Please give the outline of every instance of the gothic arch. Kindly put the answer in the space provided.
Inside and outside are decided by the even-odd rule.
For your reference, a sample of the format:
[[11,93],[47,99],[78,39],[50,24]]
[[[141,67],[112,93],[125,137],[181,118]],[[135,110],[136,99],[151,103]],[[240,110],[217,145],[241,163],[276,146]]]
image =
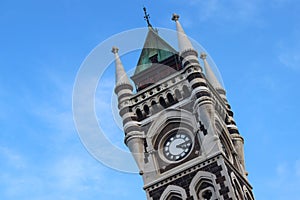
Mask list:
[[166,98],[167,96],[168,104],[171,105],[172,105],[176,103],[176,102],[172,94],[173,93],[168,92]]
[[236,194],[238,200],[242,200],[246,199],[244,197],[244,193],[239,182],[236,177],[234,173],[235,172],[231,172],[231,178],[233,186],[235,190],[235,194]]
[[190,96],[191,95],[191,91],[189,89],[187,85],[183,85],[183,89],[182,87],[183,93],[183,97],[185,98]]
[[182,99],[182,95],[179,89],[176,88],[175,91],[175,98],[178,100]]
[[146,115],[149,115],[150,113],[150,109],[148,105],[146,104],[144,104],[143,107],[143,109]]
[[231,157],[230,152],[231,152],[230,149],[229,149],[227,144],[225,140],[222,135],[219,136],[220,140],[222,149],[225,154],[225,155],[230,161],[230,155]]
[[245,197],[246,200],[253,200],[253,197],[251,196],[249,191],[245,185],[244,184],[243,189]]
[[222,147],[224,152],[227,157],[232,164],[233,164],[233,157],[232,152],[234,152],[234,147],[228,132],[227,131],[223,129],[224,125],[221,125],[219,118],[216,118],[215,121],[215,123],[219,137]]
[[136,115],[138,119],[139,120],[143,119],[143,114],[140,108],[137,108],[136,111]]
[[150,105],[150,110],[152,114],[156,113],[161,110],[160,109],[159,103],[156,102],[158,102],[157,99],[154,98],[150,100],[151,104],[150,102],[151,107]]
[[160,114],[151,125],[147,134],[149,138],[151,138],[155,142],[156,138],[161,131],[169,124],[174,123],[178,123],[183,125],[187,124],[186,125],[194,128],[195,129],[190,131],[195,132],[197,129],[197,123],[195,118],[193,114],[192,113],[185,110],[176,109],[172,108],[168,108],[163,111]]
[[211,173],[203,171],[199,171],[192,180],[189,187],[191,197],[192,195],[194,199],[201,200],[211,199],[212,200],[218,199],[218,195],[215,187],[216,187],[215,179],[216,179],[215,175]]
[[161,196],[160,199],[161,200],[172,200],[172,196],[173,198],[177,197],[177,199],[187,200],[185,199],[187,199],[187,195],[185,190],[181,187],[174,185],[169,185],[164,191]]
[[167,104],[164,97],[162,95],[159,99],[159,101],[160,105],[164,108],[167,108]]

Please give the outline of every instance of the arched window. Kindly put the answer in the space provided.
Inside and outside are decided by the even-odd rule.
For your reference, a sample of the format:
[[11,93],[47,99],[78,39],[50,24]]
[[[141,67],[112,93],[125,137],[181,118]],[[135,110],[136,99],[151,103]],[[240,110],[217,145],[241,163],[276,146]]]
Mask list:
[[172,194],[166,199],[169,200],[182,200],[182,199],[181,195],[177,194]]
[[138,110],[137,108],[136,113],[138,120],[141,120],[143,117],[142,111],[139,109]]
[[215,190],[215,184],[216,186],[215,179],[215,175],[211,173],[203,171],[199,171],[196,175],[192,180],[190,186],[189,185],[191,195],[194,199],[201,200],[213,200],[218,199],[218,196],[216,191]]
[[246,192],[246,200],[252,200],[252,198],[249,193],[250,192]]
[[222,149],[225,155],[228,159],[230,158],[229,155],[228,147],[227,146],[224,139],[221,137],[219,137],[221,143]]
[[145,104],[143,108],[143,109],[147,116],[148,114],[149,116],[150,111],[148,105]]
[[199,185],[197,189],[197,196],[199,200],[215,200],[216,198],[215,192],[216,193],[214,188],[212,184],[212,183],[204,181],[202,181]]
[[213,187],[209,186],[211,187],[208,187],[200,191],[199,192],[198,197],[199,195],[199,199],[208,200],[215,200],[214,195],[215,197],[214,192],[215,192]]
[[245,200],[253,200],[253,199],[248,190],[246,186],[244,184],[243,189],[245,195],[243,196],[245,196]]
[[183,94],[184,98],[189,97],[191,93],[190,92],[190,91],[186,85],[184,85],[183,88]]
[[156,101],[153,100],[151,103],[151,107],[152,113],[156,113],[159,109],[157,104]]
[[167,106],[167,105],[163,97],[160,97],[159,99],[160,105],[164,108],[168,107]]
[[168,101],[170,105],[172,105],[176,102],[175,101],[173,97],[172,94],[168,93],[167,96]]
[[175,93],[175,98],[178,100],[182,98],[182,96],[178,88],[177,90],[176,88]]
[[184,189],[178,186],[174,185],[169,185],[164,191],[161,196],[160,199],[161,200],[186,200],[187,198],[187,197],[186,193]]
[[235,189],[235,193],[237,197],[238,200],[244,200],[244,197],[243,192],[239,183],[237,180],[237,178],[236,178],[234,173],[232,171],[231,176],[231,177],[234,189]]
[[243,195],[244,196],[243,194],[240,186],[236,179],[234,179],[234,183],[237,195],[239,200],[243,200],[244,199]]

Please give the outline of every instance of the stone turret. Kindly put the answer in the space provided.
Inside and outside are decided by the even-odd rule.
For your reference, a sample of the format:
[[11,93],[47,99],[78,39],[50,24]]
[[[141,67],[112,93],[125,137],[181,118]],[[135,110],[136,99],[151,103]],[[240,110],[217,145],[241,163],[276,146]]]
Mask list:
[[214,88],[220,95],[223,99],[226,99],[225,93],[226,95],[226,93],[224,89],[217,78],[211,67],[207,61],[207,54],[203,52],[202,52],[200,56],[200,57],[203,61],[205,73],[206,77],[210,83]]
[[133,95],[132,91],[133,89],[131,84],[125,71],[119,56],[117,47],[113,47],[112,52],[115,56],[116,78],[115,93],[117,94],[118,100],[119,113],[122,118],[123,122],[123,126],[125,134],[125,143],[130,150],[137,164],[141,174],[143,173],[144,146],[144,139],[143,134],[140,130],[136,115],[137,114],[133,113],[130,107],[130,99]]
[[182,58],[182,63],[184,67],[195,66],[196,66],[200,67],[201,71],[202,71],[197,56],[198,58],[198,54],[197,52],[192,45],[190,41],[184,31],[179,21],[179,15],[177,14],[173,14],[172,19],[176,23],[176,27],[178,40],[179,51],[180,55]]
[[173,14],[172,20],[175,21],[178,39],[179,53],[182,60],[182,64],[184,67],[186,76],[192,89],[192,93],[194,94],[196,98],[193,109],[197,114],[198,119],[200,123],[208,133],[206,137],[207,142],[203,147],[205,151],[210,153],[219,151],[216,145],[214,145],[217,139],[214,121],[215,111],[214,104],[211,92],[209,88],[198,59],[198,55],[197,51],[193,47],[191,42],[185,33],[179,21],[179,15]]
[[[244,171],[245,171],[244,152],[244,140],[242,136],[240,135],[237,127],[233,117],[233,113],[227,100],[226,96],[226,92],[215,75],[206,59],[207,55],[203,51],[199,57],[203,60],[205,73],[207,79],[210,83],[223,99],[225,104],[226,104],[228,114],[227,121],[227,127],[230,133],[231,138],[236,152],[233,152],[238,155],[238,159]],[[244,172],[245,175],[247,175],[247,172]]]

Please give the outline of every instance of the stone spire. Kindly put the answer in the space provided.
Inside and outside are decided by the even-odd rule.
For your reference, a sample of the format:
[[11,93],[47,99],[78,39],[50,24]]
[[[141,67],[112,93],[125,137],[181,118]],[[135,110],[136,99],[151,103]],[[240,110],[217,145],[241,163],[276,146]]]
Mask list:
[[179,21],[178,22],[179,16],[179,15],[174,13],[172,17],[172,20],[175,21],[176,25],[178,39],[179,49],[180,52],[183,52],[187,50],[194,50],[194,49],[190,41],[184,31]]
[[133,88],[129,80],[122,64],[120,58],[118,54],[118,48],[113,46],[112,51],[115,55],[116,77],[116,81],[115,92],[118,97],[118,103],[119,113],[123,121],[123,126],[125,134],[125,143],[129,148],[139,168],[141,174],[143,174],[143,164],[144,154],[143,150],[144,144],[143,134],[139,131],[139,127],[138,122],[134,119],[136,119],[135,115],[129,107],[129,101],[133,94],[132,93]]
[[179,15],[175,14],[173,14],[172,19],[176,24],[177,33],[179,50],[180,56],[182,59],[182,66],[186,67],[184,68],[195,67],[199,67],[199,68],[202,73],[202,69],[199,63],[198,58],[198,54],[196,50],[193,47],[190,41],[184,31],[181,25],[178,20],[179,19]]
[[112,47],[112,53],[114,53],[115,57],[115,61],[116,71],[115,75],[116,85],[116,89],[118,86],[125,85],[130,86],[132,91],[132,89],[133,89],[131,84],[125,71],[120,59],[118,52],[119,49],[116,47]]
[[211,84],[216,90],[224,90],[219,81],[216,77],[214,73],[211,68],[206,59],[207,55],[206,53],[202,52],[200,56],[201,59],[203,60],[205,73],[208,80]]

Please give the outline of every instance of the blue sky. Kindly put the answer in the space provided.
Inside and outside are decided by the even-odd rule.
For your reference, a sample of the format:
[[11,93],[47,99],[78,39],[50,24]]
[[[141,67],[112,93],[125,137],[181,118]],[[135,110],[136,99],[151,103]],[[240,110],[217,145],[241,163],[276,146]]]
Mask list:
[[[249,1],[231,0],[225,1],[217,0],[157,1],[82,1],[78,0],[42,1],[15,1],[1,0],[0,5],[0,42],[1,46],[0,61],[0,128],[0,199],[141,199],[145,199],[141,177],[135,174],[121,172],[110,168],[100,163],[87,152],[80,140],[73,121],[72,106],[72,92],[77,73],[83,61],[96,46],[111,36],[127,30],[146,26],[143,16],[142,6],[146,5],[151,16],[151,22],[153,26],[175,29],[175,24],[169,19],[174,11],[181,16],[180,20],[187,34],[204,46],[217,65],[224,81],[228,99],[235,113],[235,120],[245,140],[246,167],[249,173],[249,179],[254,188],[255,199],[294,199],[298,195],[300,182],[299,125],[298,119],[300,92],[300,24],[299,20],[300,4],[297,0],[255,0]],[[109,139],[116,145],[124,148],[122,134],[111,114],[112,85],[114,77],[112,65],[105,72],[103,82],[99,82],[96,98],[96,108],[99,120]],[[125,68],[130,72],[137,61],[136,54],[130,54],[122,57]]]

